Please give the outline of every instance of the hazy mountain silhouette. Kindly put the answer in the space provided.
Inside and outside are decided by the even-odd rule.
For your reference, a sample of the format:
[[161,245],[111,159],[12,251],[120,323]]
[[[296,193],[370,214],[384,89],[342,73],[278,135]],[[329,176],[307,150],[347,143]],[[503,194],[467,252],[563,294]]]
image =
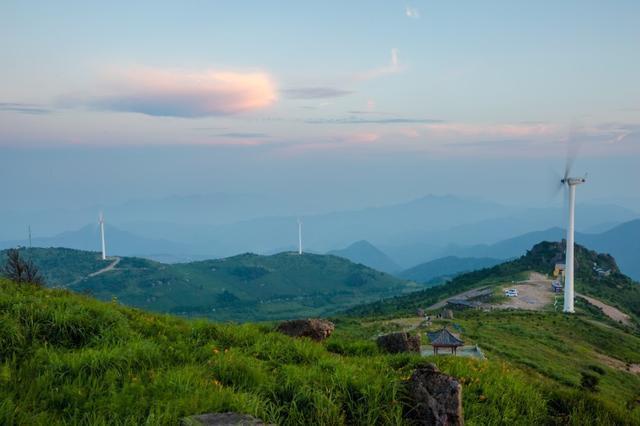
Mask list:
[[353,262],[362,264],[377,270],[390,273],[396,272],[401,268],[390,259],[386,254],[365,240],[361,240],[354,243],[343,249],[330,251],[327,254],[333,255],[345,258]]

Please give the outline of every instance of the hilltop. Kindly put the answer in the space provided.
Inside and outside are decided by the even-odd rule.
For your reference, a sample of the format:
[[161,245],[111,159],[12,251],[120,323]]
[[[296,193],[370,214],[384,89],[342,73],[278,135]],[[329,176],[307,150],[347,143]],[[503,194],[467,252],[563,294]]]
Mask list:
[[[404,296],[395,297],[356,307],[348,311],[346,315],[365,316],[385,316],[414,313],[417,308],[427,307],[439,301],[474,288],[485,287],[494,287],[525,279],[528,272],[534,271],[544,274],[551,274],[556,263],[564,261],[564,244],[556,242],[542,242],[534,246],[524,255],[517,259],[494,266],[460,275],[446,283]],[[618,308],[631,316],[637,321],[640,317],[640,285],[621,273],[613,257],[607,254],[600,254],[576,244],[575,253],[576,259],[575,280],[576,292],[597,298]],[[607,275],[600,275],[595,268],[608,271]]]
[[187,316],[200,316],[220,320],[251,321],[309,316],[328,315],[353,305],[419,289],[418,284],[396,278],[340,257],[305,253],[301,256],[288,252],[267,256],[245,254],[222,259],[176,264],[165,264],[141,258],[123,257],[101,260],[98,253],[60,248],[42,249],[21,249],[42,271],[50,286],[63,287],[79,292],[88,293],[102,300],[116,298],[126,305]]

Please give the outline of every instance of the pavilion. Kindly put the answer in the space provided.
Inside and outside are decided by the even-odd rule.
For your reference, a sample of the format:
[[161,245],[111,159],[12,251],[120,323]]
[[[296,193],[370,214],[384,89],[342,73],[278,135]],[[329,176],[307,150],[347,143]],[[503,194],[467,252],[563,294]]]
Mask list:
[[464,342],[452,334],[446,327],[434,332],[428,332],[427,334],[433,348],[434,355],[437,355],[440,348],[450,348],[453,355],[457,355],[457,348],[463,346]]

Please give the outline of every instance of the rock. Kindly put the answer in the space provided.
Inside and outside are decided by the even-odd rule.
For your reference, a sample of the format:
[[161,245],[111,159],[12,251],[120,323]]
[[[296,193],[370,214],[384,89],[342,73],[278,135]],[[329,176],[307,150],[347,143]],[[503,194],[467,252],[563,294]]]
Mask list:
[[418,308],[416,312],[417,316],[419,317],[423,317],[425,316],[425,312],[424,309],[420,308]]
[[429,364],[417,368],[413,373],[410,379],[404,382],[406,394],[404,402],[404,417],[414,425],[456,426],[464,424],[462,404],[462,387],[456,379],[439,371],[435,365]]
[[192,416],[182,419],[181,423],[184,426],[269,426],[261,420],[250,415],[230,412],[226,413],[210,413]]
[[405,332],[397,332],[378,337],[377,344],[381,349],[389,353],[414,352],[420,353],[420,336],[418,335],[412,336]]
[[292,320],[283,322],[277,327],[277,331],[293,337],[308,337],[317,341],[321,341],[329,337],[336,327],[332,322],[320,319],[301,319],[299,320]]

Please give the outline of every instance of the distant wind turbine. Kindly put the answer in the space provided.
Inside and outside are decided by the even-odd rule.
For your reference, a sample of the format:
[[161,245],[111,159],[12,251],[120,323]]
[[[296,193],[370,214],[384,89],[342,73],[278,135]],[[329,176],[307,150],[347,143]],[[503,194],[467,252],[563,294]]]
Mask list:
[[302,255],[303,251],[302,250],[302,223],[300,219],[298,219],[298,243],[298,254],[301,255]]
[[104,221],[104,216],[102,212],[100,212],[99,219],[100,230],[101,234],[101,238],[102,260],[106,260],[106,247],[105,242]]
[[575,193],[577,185],[582,184],[586,182],[586,177],[580,178],[569,177],[572,162],[568,160],[565,169],[564,177],[560,181],[560,188],[564,187],[568,188],[568,213],[569,213],[566,241],[565,274],[564,305],[563,311],[566,313],[574,313],[574,257],[574,239],[575,217]]

